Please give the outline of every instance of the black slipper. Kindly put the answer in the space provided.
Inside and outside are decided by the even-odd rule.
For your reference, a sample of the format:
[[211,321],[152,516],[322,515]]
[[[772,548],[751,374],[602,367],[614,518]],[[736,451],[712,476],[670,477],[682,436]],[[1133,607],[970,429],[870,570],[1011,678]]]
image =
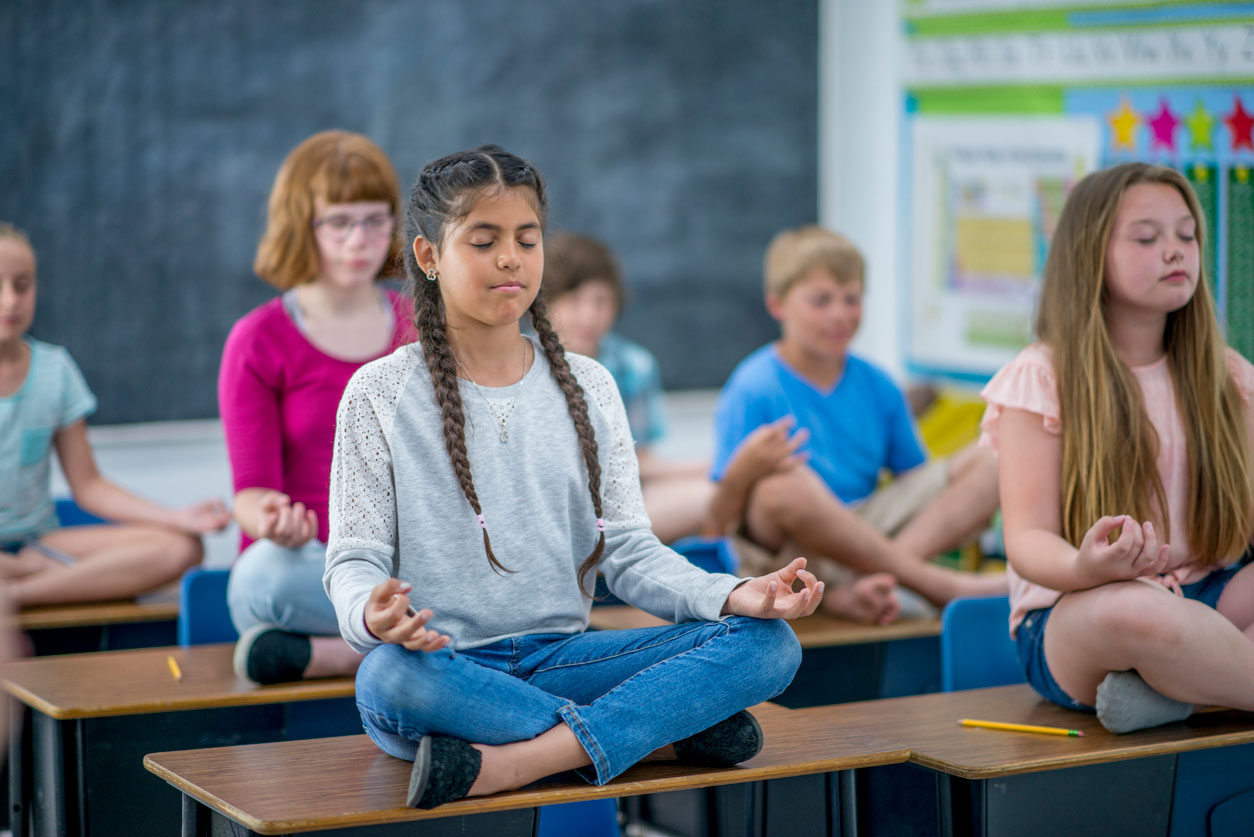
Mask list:
[[420,740],[411,773],[406,804],[413,808],[430,809],[465,797],[479,774],[481,763],[481,753],[464,740],[448,736],[428,735]]
[[754,716],[746,710],[742,710],[733,716],[691,736],[674,743],[677,760],[694,765],[716,767],[730,766],[744,762],[757,755],[763,749],[764,739],[761,728]]
[[233,668],[238,676],[262,685],[297,681],[301,680],[311,657],[311,640],[307,635],[286,631],[270,625],[259,624],[245,631],[236,644],[233,656]]

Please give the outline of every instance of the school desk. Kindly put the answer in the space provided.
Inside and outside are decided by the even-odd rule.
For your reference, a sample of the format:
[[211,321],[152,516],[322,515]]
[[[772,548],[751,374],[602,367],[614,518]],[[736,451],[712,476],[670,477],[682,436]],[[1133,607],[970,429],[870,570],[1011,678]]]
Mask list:
[[[1254,739],[1254,714],[1227,711],[1198,713],[1187,721],[1122,735],[1107,733],[1094,716],[1062,709],[1040,699],[1026,683],[994,688],[932,694],[811,709],[828,725],[853,731],[882,731],[910,749],[910,763],[869,772],[859,780],[859,815],[879,833],[1014,835],[1021,837],[1070,834],[1133,835],[1168,835],[1178,763],[1196,751],[1225,747],[1247,759]],[[962,717],[1076,729],[1085,733],[1078,738],[962,727],[957,723]]]
[[[882,626],[865,624],[816,613],[790,622],[804,652],[801,666],[790,688],[773,701],[794,708],[920,693],[939,690],[939,619],[905,620]],[[603,629],[641,628],[669,624],[663,620],[630,606],[593,606],[590,616],[590,628]]]
[[[208,746],[355,732],[361,726],[352,698],[355,686],[349,677],[260,687],[236,677],[231,667],[232,644],[115,651],[31,658],[14,662],[4,674],[3,686],[10,696],[14,723],[9,752],[10,786],[13,835],[168,834],[179,825],[179,799],[142,769],[143,755],[157,749]],[[173,657],[183,677],[176,681],[166,657]]]
[[[710,834],[725,837],[768,834],[764,805],[753,803],[776,782],[785,785],[796,777],[833,775],[824,802],[796,814],[828,827],[856,814],[846,787],[854,769],[904,762],[908,751],[879,735],[813,727],[805,711],[764,704],[752,709],[765,731],[766,747],[755,759],[733,768],[693,768],[665,762],[640,763],[604,786],[593,786],[573,777],[561,777],[511,792],[451,803],[426,812],[403,806],[412,764],[386,755],[365,735],[150,754],[143,764],[183,793],[183,834],[291,834],[337,829],[336,834],[479,835],[486,837],[532,836],[539,806],[695,788],[723,788],[729,792],[720,808],[722,819],[712,824]],[[770,834],[803,835],[809,828],[770,828]],[[793,807],[780,797],[780,814]]]
[[34,655],[44,655],[171,645],[175,643],[178,602],[170,597],[155,600],[137,601],[127,600],[34,607],[21,610],[15,617],[16,626],[30,637]]

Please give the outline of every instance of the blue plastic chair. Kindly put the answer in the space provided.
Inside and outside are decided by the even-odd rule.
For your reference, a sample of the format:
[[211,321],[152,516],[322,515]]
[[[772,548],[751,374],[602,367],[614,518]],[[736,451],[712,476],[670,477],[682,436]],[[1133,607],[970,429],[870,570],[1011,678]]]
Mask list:
[[1008,633],[1009,603],[1007,596],[954,599],[946,606],[941,616],[942,628],[940,640],[941,662],[941,689],[946,692],[1026,682],[1015,646]]
[[200,568],[189,570],[181,579],[179,593],[179,611],[177,623],[177,642],[182,646],[236,641],[238,636],[230,617],[226,595],[229,569],[208,569]]
[[536,833],[537,837],[571,837],[575,835],[582,837],[622,837],[618,824],[616,801],[612,799],[598,799],[540,807]]
[[736,573],[738,562],[728,538],[687,537],[671,543],[671,548],[687,558],[689,562],[709,572]]
[[55,503],[55,512],[59,522],[62,527],[105,524],[109,522],[85,511],[71,498],[56,498]]

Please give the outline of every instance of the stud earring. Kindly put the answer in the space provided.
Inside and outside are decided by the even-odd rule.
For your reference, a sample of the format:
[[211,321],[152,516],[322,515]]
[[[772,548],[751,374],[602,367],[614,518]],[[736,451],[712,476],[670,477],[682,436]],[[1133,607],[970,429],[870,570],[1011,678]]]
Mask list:
[[426,277],[427,281],[434,282],[438,281],[439,277],[438,273],[435,267],[433,266],[426,271]]

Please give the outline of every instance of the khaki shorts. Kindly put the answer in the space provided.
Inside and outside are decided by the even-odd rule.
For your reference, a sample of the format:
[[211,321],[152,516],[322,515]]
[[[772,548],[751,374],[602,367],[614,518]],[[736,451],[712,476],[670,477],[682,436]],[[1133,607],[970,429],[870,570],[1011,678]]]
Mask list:
[[[939,459],[924,463],[887,483],[865,498],[848,507],[880,534],[892,537],[943,491],[949,480],[949,459]],[[731,537],[739,560],[738,574],[743,577],[763,575],[782,568],[802,553],[795,541],[789,540],[775,554],[748,539],[742,530]],[[809,570],[828,586],[846,583],[858,575],[852,570],[827,556],[807,556]]]

